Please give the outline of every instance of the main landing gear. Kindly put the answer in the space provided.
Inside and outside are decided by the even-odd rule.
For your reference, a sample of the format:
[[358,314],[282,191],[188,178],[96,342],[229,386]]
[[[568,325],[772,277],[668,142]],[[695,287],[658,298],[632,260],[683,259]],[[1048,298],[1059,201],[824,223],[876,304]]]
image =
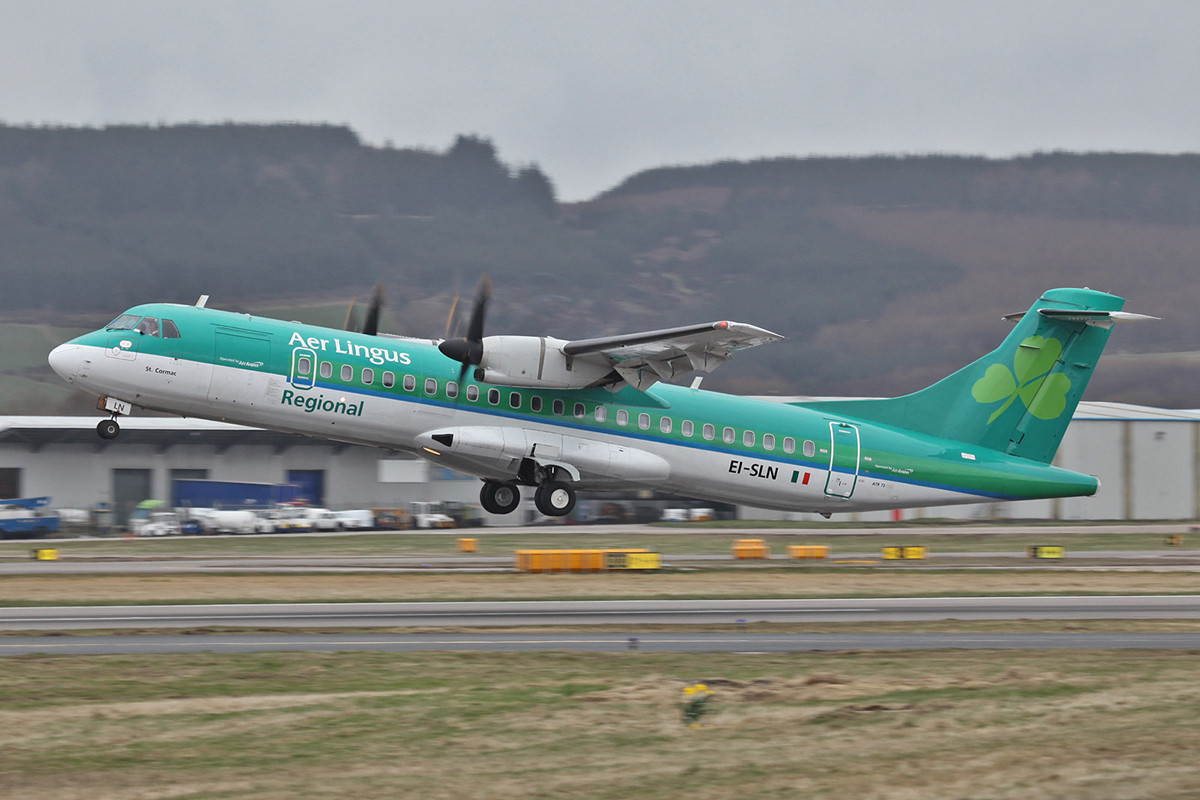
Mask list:
[[499,483],[498,481],[485,481],[480,493],[480,502],[485,511],[494,514],[507,514],[515,510],[520,502],[520,494],[519,487],[516,481]]
[[[535,505],[542,514],[549,516],[565,516],[574,509],[576,502],[576,492],[569,483],[557,479],[554,471],[538,467],[536,471],[537,480],[529,481],[536,484],[534,497]],[[487,512],[495,514],[507,514],[515,510],[520,502],[520,483],[516,481],[503,482],[491,480],[486,480],[480,492],[480,504]]]
[[565,516],[573,510],[576,502],[576,496],[574,490],[566,483],[553,480],[545,482],[538,486],[535,492],[535,505],[540,512],[548,516]]

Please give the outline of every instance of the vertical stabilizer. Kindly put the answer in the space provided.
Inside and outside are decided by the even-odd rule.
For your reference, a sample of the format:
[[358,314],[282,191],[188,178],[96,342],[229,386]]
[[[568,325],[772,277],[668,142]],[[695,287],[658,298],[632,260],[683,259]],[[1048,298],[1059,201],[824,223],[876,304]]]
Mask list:
[[1044,463],[1051,462],[1106,343],[1114,320],[1140,318],[1136,315],[1122,313],[1123,298],[1087,289],[1057,289],[1046,292],[1026,314],[1016,317],[1016,327],[995,351],[931,386],[915,393],[892,399],[805,403],[801,405],[978,445]]

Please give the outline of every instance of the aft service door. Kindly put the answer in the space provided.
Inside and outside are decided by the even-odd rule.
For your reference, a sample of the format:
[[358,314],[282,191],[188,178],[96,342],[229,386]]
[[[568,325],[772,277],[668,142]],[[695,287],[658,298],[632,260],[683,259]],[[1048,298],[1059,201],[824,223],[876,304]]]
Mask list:
[[849,498],[853,494],[859,470],[860,454],[859,428],[848,423],[830,422],[830,468],[825,489],[827,495]]

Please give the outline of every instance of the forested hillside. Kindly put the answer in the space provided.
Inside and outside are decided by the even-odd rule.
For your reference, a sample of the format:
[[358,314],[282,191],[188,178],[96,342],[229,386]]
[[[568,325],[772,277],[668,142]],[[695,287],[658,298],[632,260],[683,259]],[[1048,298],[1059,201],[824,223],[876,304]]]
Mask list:
[[[368,147],[348,127],[232,124],[83,129],[0,127],[0,314],[11,324],[99,325],[129,305],[150,300],[192,301],[208,293],[214,306],[337,318],[337,308],[382,280],[389,296],[387,327],[401,333],[442,336],[455,295],[468,298],[482,273],[491,273],[497,288],[488,332],[546,333],[571,338],[725,318],[754,322],[790,338],[743,355],[705,385],[746,393],[893,394],[917,388],[987,351],[1008,331],[1000,315],[1026,309],[1041,290],[1060,285],[1086,285],[1127,296],[1131,310],[1163,316],[1165,321],[1117,329],[1112,349],[1128,355],[1105,359],[1089,397],[1200,407],[1200,325],[1194,265],[1200,261],[1200,156],[1050,153],[1006,160],[948,156],[778,159],[654,169],[633,176],[591,202],[560,205],[551,180],[535,165],[507,165],[488,138],[461,135],[443,151]],[[39,361],[11,351],[0,358],[0,412],[14,413],[87,407],[86,398],[71,399]],[[4,347],[45,339],[45,329],[12,330]]]

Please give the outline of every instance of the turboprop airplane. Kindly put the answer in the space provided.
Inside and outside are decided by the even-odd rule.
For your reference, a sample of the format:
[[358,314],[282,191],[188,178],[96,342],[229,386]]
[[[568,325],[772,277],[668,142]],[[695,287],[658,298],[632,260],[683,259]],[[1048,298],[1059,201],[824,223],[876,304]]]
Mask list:
[[1088,289],[1054,289],[1043,294],[1027,313],[1008,317],[1016,326],[995,351],[921,391],[897,398],[791,402],[751,399],[666,382],[694,371],[710,372],[740,350],[783,337],[752,325],[726,321],[611,337],[566,341],[547,337],[482,335],[490,284],[484,280],[465,337],[438,340],[379,335],[377,303],[361,331],[339,330],[210,309],[205,296],[194,306],[156,303],[132,307],[103,328],[56,347],[48,356],[52,368],[69,383],[100,396],[98,435],[109,440],[119,434],[118,416],[137,407],[403,451],[483,479],[480,502],[489,513],[505,514],[519,507],[522,486],[533,488],[535,505],[544,515],[565,516],[575,506],[576,490],[645,487],[708,500],[822,514],[976,502],[1093,495],[1098,479],[1050,465],[1115,321],[1152,318],[1123,312],[1124,299]]

